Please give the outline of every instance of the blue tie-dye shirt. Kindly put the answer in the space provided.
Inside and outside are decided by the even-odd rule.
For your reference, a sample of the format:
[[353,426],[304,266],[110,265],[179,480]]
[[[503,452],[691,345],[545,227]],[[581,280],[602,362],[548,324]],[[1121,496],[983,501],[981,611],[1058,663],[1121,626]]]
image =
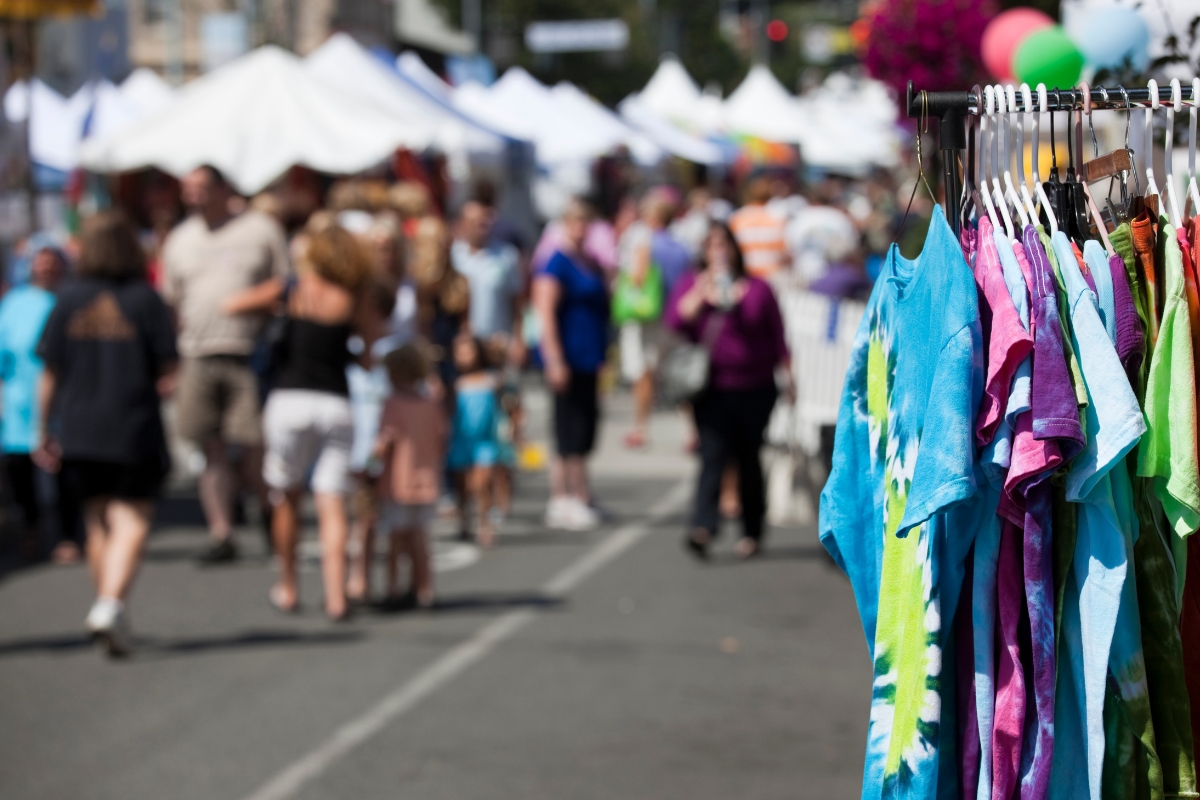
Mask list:
[[831,474],[821,498],[820,530],[822,543],[851,580],[874,665],[873,695],[862,798],[946,798],[958,794],[954,746],[952,669],[943,670],[943,654],[960,589],[966,553],[985,514],[994,513],[994,493],[979,492],[973,434],[983,385],[983,356],[975,281],[940,207],[935,209],[921,256],[905,260],[893,244],[857,334],[842,396]]

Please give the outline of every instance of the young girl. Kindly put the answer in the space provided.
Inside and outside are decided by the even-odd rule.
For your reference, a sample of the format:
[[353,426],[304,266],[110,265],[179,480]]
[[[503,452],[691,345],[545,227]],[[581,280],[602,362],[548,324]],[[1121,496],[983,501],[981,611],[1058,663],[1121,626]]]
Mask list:
[[488,368],[484,350],[480,340],[463,333],[455,339],[453,346],[454,365],[459,376],[455,384],[455,416],[447,466],[456,474],[460,500],[460,512],[464,535],[467,530],[467,508],[469,500],[474,499],[477,520],[476,539],[483,548],[493,546],[495,537],[495,527],[490,514],[495,470],[501,450],[498,432],[500,409],[498,398],[498,380]]
[[407,597],[398,591],[398,570],[401,553],[407,553],[411,564],[411,588],[407,595],[421,608],[431,607],[434,597],[428,528],[435,515],[435,504],[440,492],[440,478],[445,452],[446,426],[444,414],[439,403],[422,395],[419,388],[429,375],[429,363],[417,346],[409,343],[388,354],[384,361],[394,392],[384,404],[374,456],[383,463],[383,472],[378,485],[382,504],[380,530],[389,533],[388,579],[388,605],[397,605]]

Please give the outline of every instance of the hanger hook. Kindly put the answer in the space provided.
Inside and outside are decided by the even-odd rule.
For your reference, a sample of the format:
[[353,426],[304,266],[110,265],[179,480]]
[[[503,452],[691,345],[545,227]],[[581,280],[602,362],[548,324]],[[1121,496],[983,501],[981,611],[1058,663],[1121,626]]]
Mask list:
[[[1090,136],[1093,143],[1094,153],[1094,157],[1099,157],[1099,152],[1098,143],[1094,127],[1094,117],[1092,113],[1090,98],[1090,93],[1085,87],[1085,95],[1087,106],[1087,112]],[[1106,106],[1109,101],[1108,92],[1105,87],[1096,87],[1102,94],[1102,101]]]
[[1122,85],[1118,87],[1122,95],[1124,103],[1124,108],[1127,112],[1126,119],[1126,125],[1124,139],[1125,149],[1129,150],[1129,142],[1130,124],[1132,107],[1125,87]]
[[[1052,157],[1052,173],[1057,176],[1058,173],[1056,147],[1055,122],[1055,111],[1051,111],[1050,116],[1051,139]],[[1055,88],[1056,101],[1055,110],[1061,107],[1061,89]]]
[[916,152],[918,164],[918,181],[914,182],[914,186],[906,210],[898,227],[894,239],[898,239],[903,229],[920,183],[924,183],[935,205],[938,200],[929,184],[924,172],[921,142],[923,131],[927,130],[929,111],[928,92],[922,89],[920,96],[921,100],[921,111],[918,123],[918,130],[916,138]]

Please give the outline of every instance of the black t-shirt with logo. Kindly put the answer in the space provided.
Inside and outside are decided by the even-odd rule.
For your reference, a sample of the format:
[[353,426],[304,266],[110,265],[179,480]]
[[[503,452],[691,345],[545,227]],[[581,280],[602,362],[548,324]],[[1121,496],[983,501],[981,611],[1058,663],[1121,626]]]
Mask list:
[[55,414],[58,420],[58,436],[65,458],[136,464],[167,457],[156,382],[166,366],[178,358],[170,312],[155,290],[142,280],[115,281],[88,277],[67,283],[60,291],[56,305],[47,321],[37,353],[57,378]]

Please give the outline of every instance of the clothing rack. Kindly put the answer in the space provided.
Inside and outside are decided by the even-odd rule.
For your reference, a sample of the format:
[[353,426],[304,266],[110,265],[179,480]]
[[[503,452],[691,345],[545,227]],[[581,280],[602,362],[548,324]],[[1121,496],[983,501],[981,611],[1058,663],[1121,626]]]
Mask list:
[[[959,234],[958,205],[961,189],[961,179],[958,171],[959,153],[967,147],[965,121],[968,114],[979,114],[983,104],[980,84],[966,91],[934,92],[914,89],[914,82],[909,80],[907,86],[905,107],[909,118],[918,119],[935,117],[939,119],[939,147],[943,155],[943,173],[948,219],[955,233]],[[1045,109],[1039,109],[1036,99],[1033,107],[1026,108],[1021,91],[1016,94],[1016,105],[1007,112],[1049,112],[1085,109],[1085,101],[1090,100],[1091,110],[1120,110],[1151,107],[1151,88],[1103,87],[1091,87],[1087,94],[1081,89],[1054,89],[1047,92]],[[1158,101],[1162,107],[1173,103],[1172,88],[1168,83],[1157,88]],[[1192,106],[1197,102],[1190,84],[1180,86],[1182,101]]]

